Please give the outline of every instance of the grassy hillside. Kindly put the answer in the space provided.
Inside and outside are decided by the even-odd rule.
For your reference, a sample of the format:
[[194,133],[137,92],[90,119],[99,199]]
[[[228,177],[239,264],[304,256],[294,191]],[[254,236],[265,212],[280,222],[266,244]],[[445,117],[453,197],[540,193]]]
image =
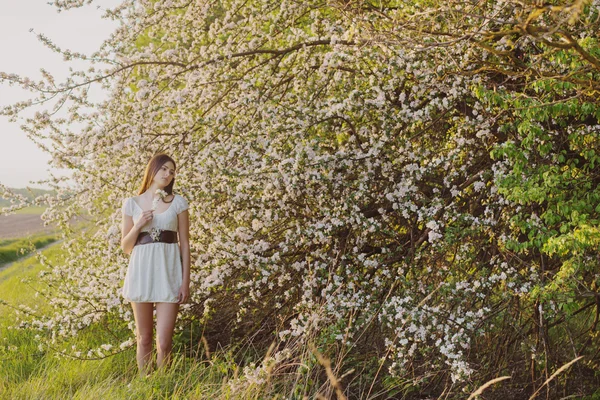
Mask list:
[[28,248],[31,242],[35,247],[37,249],[41,248],[57,240],[56,235],[39,234],[26,239],[0,239],[0,265],[15,261],[18,259],[23,257],[32,251]]

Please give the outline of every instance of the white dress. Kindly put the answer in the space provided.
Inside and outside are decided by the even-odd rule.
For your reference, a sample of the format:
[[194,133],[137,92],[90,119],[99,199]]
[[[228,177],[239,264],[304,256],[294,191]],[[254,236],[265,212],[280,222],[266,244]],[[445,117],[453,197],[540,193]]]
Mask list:
[[[122,292],[123,297],[130,302],[158,302],[177,303],[179,290],[182,283],[182,267],[179,243],[171,243],[158,242],[133,246]],[[188,202],[181,196],[176,194],[168,209],[160,213],[154,213],[153,219],[142,228],[141,232],[148,232],[154,227],[166,230],[178,231],[178,220],[177,215],[188,209]],[[128,198],[123,201],[122,212],[133,217],[134,224],[140,219],[142,212],[140,205],[132,198]]]

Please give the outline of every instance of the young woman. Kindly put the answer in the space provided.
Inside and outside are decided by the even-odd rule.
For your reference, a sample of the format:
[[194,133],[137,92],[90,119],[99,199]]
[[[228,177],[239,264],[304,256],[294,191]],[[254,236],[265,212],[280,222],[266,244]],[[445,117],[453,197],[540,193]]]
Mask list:
[[153,318],[154,304],[156,309],[157,353],[157,368],[167,365],[170,359],[173,333],[179,306],[189,299],[190,267],[188,200],[177,194],[173,194],[176,166],[174,160],[166,154],[157,154],[148,162],[138,196],[125,199],[123,203],[122,234],[121,246],[124,252],[131,255],[122,293],[125,299],[132,304],[136,327],[137,349],[137,362],[141,376],[148,374],[152,367]]

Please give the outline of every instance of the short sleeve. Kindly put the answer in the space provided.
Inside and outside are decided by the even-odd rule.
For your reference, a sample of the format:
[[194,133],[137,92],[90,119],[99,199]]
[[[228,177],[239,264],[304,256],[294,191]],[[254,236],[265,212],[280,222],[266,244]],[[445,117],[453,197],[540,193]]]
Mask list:
[[176,211],[177,214],[179,214],[189,208],[189,205],[186,199],[183,197],[179,195],[177,197],[177,204],[174,204],[177,206]]
[[133,216],[133,211],[131,206],[132,206],[131,202],[131,198],[127,198],[123,201],[122,210],[123,214],[130,216]]

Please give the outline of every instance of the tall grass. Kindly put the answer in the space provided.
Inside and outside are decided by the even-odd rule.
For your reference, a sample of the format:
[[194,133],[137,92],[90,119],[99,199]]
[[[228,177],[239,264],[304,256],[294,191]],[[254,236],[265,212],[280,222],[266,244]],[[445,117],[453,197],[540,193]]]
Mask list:
[[103,360],[91,361],[54,357],[51,351],[37,349],[31,332],[24,334],[20,331],[9,333],[7,339],[10,344],[18,346],[18,350],[12,350],[12,354],[0,353],[2,364],[0,368],[0,399],[160,399],[176,399],[193,398],[202,399],[225,398],[223,388],[232,367],[223,362],[191,362],[179,354],[175,354],[170,368],[155,372],[147,377],[139,377],[135,360],[135,353],[132,349]]

